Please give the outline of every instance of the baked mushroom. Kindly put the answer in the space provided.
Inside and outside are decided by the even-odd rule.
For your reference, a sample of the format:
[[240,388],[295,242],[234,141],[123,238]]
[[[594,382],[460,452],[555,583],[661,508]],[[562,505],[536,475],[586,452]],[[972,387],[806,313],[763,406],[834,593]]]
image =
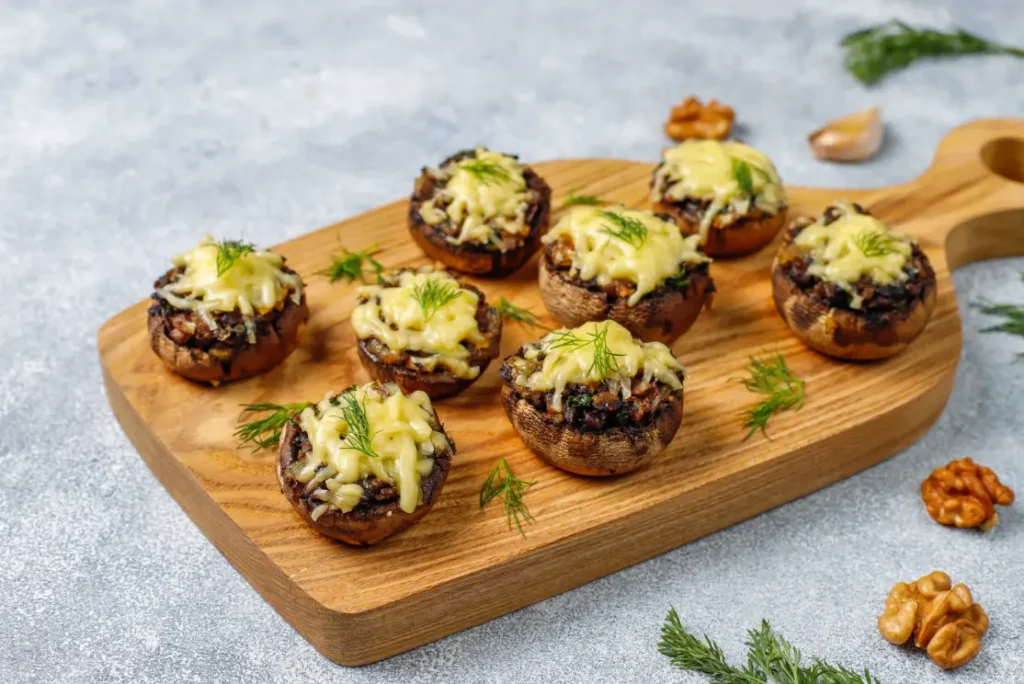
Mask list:
[[322,535],[354,545],[371,545],[414,524],[429,512],[442,491],[455,453],[455,444],[447,435],[425,392],[404,393],[393,383],[374,382],[339,393],[327,393],[321,401],[307,406],[285,425],[279,447],[277,475],[283,493],[304,520]]
[[301,277],[283,263],[285,258],[271,251],[258,250],[251,244],[235,241],[216,242],[208,235],[195,248],[174,258],[174,267],[154,283],[153,302],[147,313],[147,325],[152,349],[170,369],[189,379],[214,384],[249,377],[266,371],[281,362],[297,347],[300,333],[309,316]]
[[351,317],[361,362],[373,378],[398,384],[406,393],[421,390],[432,398],[449,396],[466,389],[500,352],[501,319],[494,307],[488,306],[484,294],[475,287],[456,278],[443,269],[428,266],[419,268],[407,268],[381,273],[377,284],[358,288],[358,301]]
[[913,239],[890,228],[857,204],[842,199],[828,207],[817,221],[806,219],[795,221],[787,233],[786,242],[775,259],[772,271],[773,298],[777,309],[797,337],[809,347],[837,358],[863,360],[889,357],[905,349],[925,328],[936,302],[936,278],[928,258]]
[[501,400],[512,425],[527,446],[549,464],[575,474],[597,476],[622,474],[644,466],[670,443],[681,424],[684,369],[665,344],[636,340],[627,329],[614,321],[585,323],[574,329],[560,329],[526,345],[503,361]]
[[771,241],[784,225],[787,208],[787,197],[775,168],[769,159],[757,150],[735,141],[689,140],[664,151],[662,161],[655,168],[651,179],[650,200],[654,211],[674,215],[685,234],[700,234],[700,245],[705,253],[713,257],[742,255],[756,251]]
[[575,327],[587,321],[615,320],[642,340],[670,343],[690,327],[702,309],[710,304],[715,287],[709,273],[710,259],[697,250],[698,235],[684,237],[671,216],[627,209],[621,206],[607,208],[579,207],[566,214],[543,239],[545,250],[540,261],[539,282],[544,303],[553,316],[564,326]]
[[478,147],[473,150],[463,150],[444,160],[438,168],[424,168],[416,181],[409,208],[409,229],[414,240],[427,255],[457,271],[475,275],[501,277],[513,273],[525,264],[539,247],[541,238],[548,228],[550,212],[550,189],[546,182],[529,167],[519,163],[516,157]]

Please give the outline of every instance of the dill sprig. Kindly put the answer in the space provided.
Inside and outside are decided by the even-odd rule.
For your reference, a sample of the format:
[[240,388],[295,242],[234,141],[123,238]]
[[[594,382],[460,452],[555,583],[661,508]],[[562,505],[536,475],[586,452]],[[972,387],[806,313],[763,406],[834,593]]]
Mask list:
[[1003,54],[1024,58],[1024,49],[996,43],[959,29],[951,32],[911,27],[903,22],[894,20],[884,24],[863,29],[849,34],[842,39],[841,45],[846,48],[845,67],[864,85],[873,85],[889,73],[904,69],[920,59],[975,54]]
[[604,379],[612,372],[618,372],[619,368],[617,358],[624,356],[624,354],[612,352],[607,343],[607,336],[610,323],[601,328],[597,328],[584,337],[580,337],[574,330],[563,329],[550,333],[548,341],[545,346],[549,350],[565,348],[573,351],[593,345],[593,361],[587,372],[588,375],[595,372],[599,378]]
[[222,276],[234,266],[241,257],[254,251],[254,245],[240,240],[225,240],[216,244],[217,250],[216,264],[218,277]]
[[[237,420],[239,424],[232,435],[237,439],[239,447],[249,444],[253,444],[252,451],[275,447],[279,442],[283,428],[293,417],[297,413],[312,405],[308,402],[300,402],[287,404],[265,403],[245,404]],[[270,413],[262,418],[245,421],[246,418],[258,413]]]
[[340,252],[333,256],[331,264],[318,273],[327,277],[331,283],[343,279],[351,283],[358,278],[365,281],[364,272],[364,266],[369,265],[374,271],[378,280],[383,269],[382,264],[371,256],[379,250],[375,242],[362,250],[354,252],[342,247]]
[[599,216],[611,224],[603,227],[604,232],[626,242],[638,250],[643,245],[647,238],[647,227],[641,220],[624,216],[614,211],[600,211]]
[[503,504],[510,531],[514,522],[521,535],[525,536],[523,522],[531,523],[534,519],[523,500],[523,493],[530,487],[534,485],[535,481],[524,481],[515,476],[505,458],[501,457],[481,487],[479,498],[481,512],[489,502],[495,498],[500,498]]
[[754,195],[754,189],[752,173],[750,165],[745,161],[741,159],[732,157],[730,160],[733,176],[737,182],[739,189],[747,195]]
[[347,425],[347,431],[342,443],[344,449],[354,450],[372,458],[379,458],[379,454],[373,448],[372,441],[376,433],[371,433],[365,406],[365,396],[361,403],[357,400],[355,395],[356,387],[352,387],[337,397],[332,403],[341,406],[343,419]]
[[890,236],[884,233],[864,229],[858,232],[853,238],[853,242],[865,257],[880,257],[895,251],[895,240]]
[[537,320],[537,316],[532,310],[520,307],[513,304],[501,295],[495,308],[499,316],[504,320],[511,320],[523,325],[545,329],[547,328]]
[[592,195],[577,194],[577,191],[571,191],[563,200],[559,209],[566,209],[573,206],[601,206],[608,203],[606,201],[596,196]]
[[[1003,321],[995,325],[982,329],[981,333],[1000,332],[1024,337],[1024,306],[1015,304],[982,302],[972,304],[972,307],[978,309],[982,314],[1002,317]],[[1016,362],[1024,361],[1024,351],[1016,355]]]
[[741,414],[745,418],[744,427],[750,428],[744,439],[745,442],[759,430],[768,438],[766,429],[769,419],[776,413],[788,409],[799,410],[804,400],[805,382],[793,374],[782,355],[780,353],[768,361],[751,357],[747,371],[750,377],[740,379],[748,391],[764,395],[765,398]]
[[431,279],[423,283],[415,286],[413,296],[420,304],[426,321],[430,320],[436,312],[455,299],[461,296],[462,292],[456,283],[437,279]]
[[861,674],[816,658],[813,662],[804,661],[799,650],[772,629],[767,621],[763,619],[759,628],[749,630],[745,644],[748,650],[746,664],[742,667],[730,666],[718,644],[705,634],[702,639],[687,631],[674,608],[671,608],[662,627],[658,650],[671,659],[671,663],[682,670],[699,672],[708,675],[717,684],[881,684],[865,669]]
[[457,162],[458,168],[473,176],[486,185],[497,185],[511,181],[511,176],[508,170],[499,164],[490,160],[475,158],[476,157]]

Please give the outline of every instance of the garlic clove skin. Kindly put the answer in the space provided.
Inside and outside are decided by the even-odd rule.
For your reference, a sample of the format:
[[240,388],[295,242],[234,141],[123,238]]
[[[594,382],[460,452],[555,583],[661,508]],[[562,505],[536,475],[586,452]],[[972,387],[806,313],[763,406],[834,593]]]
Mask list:
[[855,162],[864,160],[874,155],[881,147],[884,131],[878,107],[873,107],[832,121],[822,128],[810,134],[808,141],[815,156],[820,159],[847,162]]

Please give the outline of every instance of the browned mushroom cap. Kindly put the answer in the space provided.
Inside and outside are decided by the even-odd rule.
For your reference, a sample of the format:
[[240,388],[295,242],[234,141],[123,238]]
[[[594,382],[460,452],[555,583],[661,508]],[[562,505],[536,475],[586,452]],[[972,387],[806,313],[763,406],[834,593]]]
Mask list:
[[848,360],[867,360],[887,358],[904,350],[925,328],[936,303],[936,287],[927,287],[921,296],[914,301],[909,310],[903,313],[894,311],[872,318],[849,310],[831,307],[816,297],[798,288],[780,266],[777,256],[772,268],[773,298],[777,309],[792,331],[804,344],[827,355]]
[[616,427],[598,433],[580,432],[564,424],[555,424],[523,399],[507,383],[502,386],[502,403],[513,426],[524,442],[531,450],[551,465],[575,474],[591,476],[606,476],[623,474],[645,466],[670,443],[681,425],[683,405],[681,392],[678,398],[663,403],[651,421],[643,421],[627,428]]
[[527,263],[540,246],[540,239],[549,229],[551,189],[546,182],[529,167],[523,167],[523,175],[527,188],[533,191],[535,198],[527,209],[525,219],[531,229],[525,239],[514,247],[503,252],[497,249],[489,249],[483,245],[468,243],[454,245],[449,242],[445,233],[439,226],[426,223],[420,215],[420,207],[432,194],[435,180],[425,172],[417,179],[414,193],[411,197],[408,218],[408,226],[413,240],[427,256],[457,271],[480,276],[503,277],[512,274]]
[[[357,339],[357,347],[360,361],[371,377],[376,380],[395,383],[407,394],[416,391],[423,391],[433,399],[451,396],[464,390],[483,374],[491,362],[500,352],[502,320],[494,307],[487,307],[485,322],[480,331],[488,341],[487,347],[473,348],[468,362],[470,366],[478,367],[480,371],[476,378],[469,379],[458,377],[443,367],[430,371],[417,370],[403,365],[408,352],[397,353],[375,338]],[[480,302],[484,302],[482,293]],[[394,364],[387,361],[394,360]]]
[[554,268],[546,257],[540,258],[539,283],[544,304],[550,313],[564,326],[574,328],[588,321],[614,320],[624,326],[635,336],[645,341],[657,341],[669,344],[691,327],[702,309],[710,304],[714,290],[712,278],[704,273],[689,274],[689,283],[684,291],[662,286],[644,296],[633,306],[628,305],[627,298],[589,289],[565,271]]
[[176,343],[168,336],[165,319],[156,307],[151,307],[147,314],[147,325],[151,347],[158,356],[171,370],[191,380],[216,384],[223,382],[251,377],[267,371],[282,361],[297,348],[301,331],[309,316],[309,312],[304,294],[297,305],[288,297],[282,309],[274,315],[269,330],[259,329],[256,343],[227,348],[213,348],[208,351]]
[[[310,513],[320,502],[311,499],[304,491],[305,485],[291,477],[288,469],[300,456],[298,437],[305,434],[295,422],[289,422],[284,429],[280,443],[276,472],[282,492],[302,518],[318,532],[328,537],[356,546],[372,545],[415,524],[430,511],[440,494],[448,475],[455,450],[455,444],[449,439],[450,451],[435,453],[433,469],[429,475],[421,479],[421,502],[411,514],[403,511],[396,502],[362,504],[349,512],[327,511],[313,521]],[[435,410],[434,415],[435,429],[443,432]]]
[[[769,215],[760,212],[738,218],[735,222],[721,226],[714,225],[710,228],[706,242],[700,247],[705,254],[714,257],[739,256],[755,252],[771,242],[785,224],[788,209],[783,208],[777,214]],[[682,211],[679,206],[671,203],[660,202],[652,204],[653,211],[672,215],[685,234],[690,235],[699,233],[700,221]]]

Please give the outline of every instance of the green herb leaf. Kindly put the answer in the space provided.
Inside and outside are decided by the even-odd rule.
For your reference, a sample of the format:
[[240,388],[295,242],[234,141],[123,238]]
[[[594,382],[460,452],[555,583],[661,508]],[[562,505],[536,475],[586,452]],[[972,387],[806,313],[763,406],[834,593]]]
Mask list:
[[742,668],[729,665],[720,646],[706,635],[702,639],[689,632],[683,625],[676,611],[671,608],[661,629],[661,638],[658,645],[659,652],[671,658],[671,663],[682,670],[699,672],[709,676],[717,684],[882,684],[865,669],[861,675],[842,667],[817,659],[809,666],[802,664],[800,651],[774,631],[764,619],[759,628],[749,630],[746,645],[748,649],[746,665]]
[[357,451],[371,458],[379,458],[379,454],[373,448],[372,441],[376,433],[371,434],[365,406],[365,396],[361,404],[356,398],[355,393],[357,388],[353,386],[335,399],[334,404],[342,406],[342,417],[347,426],[347,432],[342,441],[342,448]]
[[[242,405],[242,410],[238,418],[239,425],[232,435],[238,440],[239,447],[249,444],[253,445],[252,452],[277,446],[280,440],[283,427],[297,414],[312,404],[306,402],[284,404],[266,403],[259,403]],[[243,419],[259,413],[270,413],[262,418],[247,421]]]
[[[1024,337],[1024,306],[1015,304],[982,302],[972,304],[972,307],[989,316],[998,316],[1004,319],[1001,323],[982,329],[981,333],[999,332]],[[1024,361],[1024,351],[1017,354],[1016,361]]]
[[574,206],[600,206],[608,203],[595,195],[584,195],[576,194],[576,191],[571,191],[561,203],[560,208],[565,209]]
[[238,240],[225,240],[217,244],[217,255],[216,259],[217,275],[219,277],[223,275],[233,267],[241,257],[254,251],[254,245]]
[[853,237],[853,241],[865,257],[879,257],[894,252],[896,241],[890,236],[884,233],[869,230],[865,229],[860,231]]
[[420,304],[426,321],[430,320],[436,312],[453,300],[461,296],[461,290],[455,282],[432,279],[415,287],[413,296]]
[[638,250],[643,245],[647,238],[647,227],[641,220],[624,216],[614,211],[602,211],[598,214],[611,225],[607,225],[603,228],[604,232],[628,243]]
[[750,429],[744,438],[744,442],[759,430],[768,438],[766,430],[769,420],[774,414],[787,409],[799,410],[804,400],[805,382],[793,374],[782,355],[778,354],[773,359],[765,360],[751,357],[748,368],[749,378],[740,378],[747,390],[763,395],[765,398],[741,414],[745,418],[744,427]]
[[457,168],[473,176],[486,185],[498,185],[510,182],[512,178],[508,170],[499,164],[492,161],[474,157],[457,162]]
[[975,54],[1003,54],[1024,58],[1024,49],[995,43],[962,30],[944,32],[931,29],[914,28],[900,21],[891,21],[885,24],[859,30],[849,34],[842,40],[841,45],[846,48],[845,67],[860,81],[866,85],[872,85],[888,74],[906,68],[918,60],[926,58]]
[[371,256],[378,251],[376,242],[360,251],[354,252],[342,247],[340,252],[333,256],[331,264],[318,273],[329,278],[329,282],[333,283],[343,279],[348,282],[352,282],[358,278],[365,281],[364,272],[364,266],[369,265],[374,271],[378,279],[383,269],[383,265]]
[[624,354],[612,352],[608,346],[607,338],[609,323],[602,328],[596,328],[593,332],[582,338],[576,334],[574,330],[559,330],[550,334],[549,339],[545,346],[550,350],[564,348],[571,350],[577,350],[593,345],[593,361],[587,372],[588,375],[596,371],[598,378],[605,379],[612,372],[619,372],[617,358],[624,356]]
[[534,520],[523,500],[524,491],[534,485],[535,481],[526,482],[516,477],[505,459],[501,457],[481,487],[479,498],[480,508],[482,512],[487,504],[496,497],[502,501],[510,531],[514,523],[521,535],[525,537],[523,522],[529,523]]
[[548,329],[539,322],[535,313],[531,310],[514,305],[502,296],[500,296],[496,308],[498,315],[504,320],[512,320],[522,325],[546,329]]
[[685,289],[689,284],[689,278],[686,272],[684,271],[677,274],[666,278],[665,283],[671,287],[678,289]]
[[741,159],[735,158],[730,158],[733,177],[736,179],[738,186],[743,193],[750,195],[754,195],[754,188],[751,168],[747,162]]

